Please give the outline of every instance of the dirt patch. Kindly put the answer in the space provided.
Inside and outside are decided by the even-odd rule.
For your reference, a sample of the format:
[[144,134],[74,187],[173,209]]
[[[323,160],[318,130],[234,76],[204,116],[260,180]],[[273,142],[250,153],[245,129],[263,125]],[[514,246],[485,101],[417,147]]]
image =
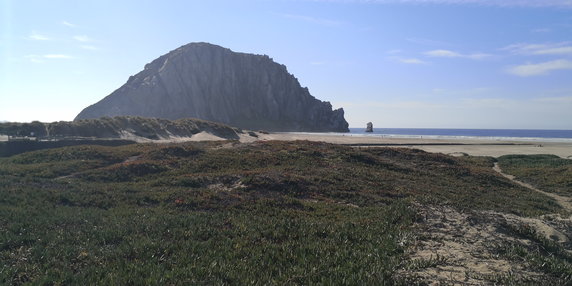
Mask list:
[[245,189],[246,187],[241,181],[237,180],[236,182],[230,184],[228,183],[215,183],[207,185],[207,189],[214,190],[218,192],[232,192],[232,191]]
[[[420,218],[416,224],[418,236],[413,241],[408,254],[409,258],[399,275],[411,284],[434,285],[450,284],[454,285],[513,284],[532,283],[541,285],[546,282],[547,274],[522,259],[510,260],[499,254],[498,247],[510,245],[517,245],[529,248],[540,248],[538,241],[543,239],[561,246],[564,252],[572,254],[572,217],[564,217],[558,213],[532,218],[490,211],[472,211],[462,212],[447,206],[418,206]],[[519,185],[552,198],[568,212],[572,212],[572,205],[569,198],[540,190],[529,184],[516,180],[514,176],[503,173],[498,164],[494,163],[494,170],[506,178]]]
[[466,153],[464,152],[454,152],[446,154],[449,155],[456,157],[463,157],[470,156]]
[[127,163],[133,162],[138,160],[141,156],[139,155],[135,155],[137,156],[132,156],[127,158],[127,159],[123,161],[124,164]]
[[408,255],[409,259],[405,264],[399,276],[413,284],[430,285],[440,285],[445,284],[464,285],[503,284],[507,281],[519,283],[530,282],[540,283],[546,274],[532,267],[524,261],[507,260],[496,251],[496,247],[503,245],[514,244],[525,246],[532,246],[535,242],[517,234],[510,229],[521,228],[531,228],[551,239],[561,244],[570,251],[570,245],[572,224],[564,219],[553,216],[547,216],[539,218],[525,218],[514,215],[488,211],[479,211],[461,212],[450,207],[442,206],[418,206],[420,218],[416,224],[418,229],[416,238],[412,240]]

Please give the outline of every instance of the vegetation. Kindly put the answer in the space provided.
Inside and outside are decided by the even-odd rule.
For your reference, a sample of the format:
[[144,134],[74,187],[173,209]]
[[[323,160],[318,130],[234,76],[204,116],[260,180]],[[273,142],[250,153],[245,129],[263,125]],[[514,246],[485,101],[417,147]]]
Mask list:
[[322,143],[273,141],[248,144],[225,142],[171,144],[135,144],[115,147],[101,146],[76,146],[30,152],[0,159],[0,284],[104,284],[123,285],[160,284],[376,284],[401,284],[395,273],[400,267],[411,268],[428,267],[441,261],[422,261],[404,264],[404,254],[417,215],[411,201],[451,205],[461,209],[487,209],[532,216],[562,211],[551,199],[511,183],[491,170],[493,159],[473,157],[457,158],[410,149],[380,148],[359,149]]
[[495,247],[497,254],[510,260],[517,261],[524,261],[530,265],[533,269],[537,269],[547,274],[541,282],[545,285],[569,285],[572,281],[572,253],[567,250],[557,243],[539,234],[532,228],[527,225],[515,225],[507,224],[502,227],[508,232],[513,233],[522,238],[528,239],[531,243],[527,245],[522,243],[516,242],[502,244]]
[[87,145],[116,146],[131,144],[137,143],[135,141],[118,139],[60,139],[58,140],[41,141],[35,140],[5,141],[0,143],[0,157],[6,157],[31,151],[46,149],[57,148],[66,146]]
[[36,121],[29,123],[0,123],[0,135],[19,136],[46,137],[52,138],[71,137],[119,138],[126,133],[136,136],[154,140],[174,136],[179,136],[188,137],[200,132],[206,131],[218,136],[229,139],[238,139],[237,133],[241,133],[242,131],[220,123],[212,122],[198,119],[188,118],[176,120],[170,120],[155,118],[148,118],[133,116],[118,116],[116,117],[105,117],[97,119],[90,119],[71,121],[72,122],[63,121],[48,123],[44,123]]
[[572,196],[572,160],[568,159],[564,159],[554,155],[507,155],[499,158],[499,164],[503,171],[507,173],[515,176],[520,180],[531,184],[545,191],[552,192],[567,196]]

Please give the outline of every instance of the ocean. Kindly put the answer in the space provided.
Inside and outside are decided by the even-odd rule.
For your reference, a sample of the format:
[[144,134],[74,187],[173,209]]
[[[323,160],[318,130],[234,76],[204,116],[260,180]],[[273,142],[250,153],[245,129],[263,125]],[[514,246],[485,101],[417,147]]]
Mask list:
[[572,130],[545,130],[505,129],[442,129],[410,128],[374,128],[374,133],[369,133],[365,132],[365,128],[350,128],[350,133],[345,135],[358,136],[377,136],[391,138],[417,138],[440,139],[481,139],[531,141],[557,141],[572,142]]

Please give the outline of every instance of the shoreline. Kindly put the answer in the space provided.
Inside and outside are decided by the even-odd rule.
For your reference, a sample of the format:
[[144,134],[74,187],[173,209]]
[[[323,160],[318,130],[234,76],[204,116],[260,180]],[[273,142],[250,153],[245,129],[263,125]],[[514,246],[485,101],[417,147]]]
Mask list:
[[521,155],[549,154],[558,156],[562,158],[572,159],[572,140],[554,140],[539,138],[533,141],[527,140],[501,140],[496,138],[492,139],[467,137],[451,139],[443,138],[428,138],[425,136],[414,138],[407,138],[388,136],[377,136],[357,134],[327,133],[283,133],[260,134],[259,140],[303,140],[323,142],[342,145],[367,148],[384,147],[395,147],[420,149],[428,152],[439,153],[456,156],[470,155],[475,156],[485,156],[498,157],[512,154]]
[[272,134],[310,135],[313,136],[338,136],[349,137],[370,138],[393,139],[410,139],[415,140],[419,139],[440,140],[467,140],[482,141],[507,142],[505,141],[513,142],[544,143],[550,142],[559,143],[568,143],[572,144],[572,138],[526,137],[481,136],[450,135],[415,135],[393,134],[385,134],[375,133],[371,134],[365,133],[330,133],[326,132],[322,133],[314,132],[273,132]]
[[[379,147],[420,149],[427,152],[438,153],[455,156],[484,156],[499,157],[505,155],[527,155],[548,154],[567,159],[572,159],[572,139],[566,141],[537,138],[533,141],[529,140],[508,140],[467,137],[458,138],[427,138],[431,136],[408,137],[396,136],[379,136],[364,134],[322,133],[280,132],[264,134],[266,133],[255,132],[259,137],[253,137],[247,134],[240,135],[239,141],[243,143],[250,143],[258,141],[276,140],[289,141],[303,140],[335,144],[360,148],[375,148]],[[180,137],[158,140],[154,140],[125,136],[117,140],[132,140],[141,143],[171,143],[191,141],[201,141],[228,140],[225,138],[219,137],[206,132],[202,132],[191,137]]]

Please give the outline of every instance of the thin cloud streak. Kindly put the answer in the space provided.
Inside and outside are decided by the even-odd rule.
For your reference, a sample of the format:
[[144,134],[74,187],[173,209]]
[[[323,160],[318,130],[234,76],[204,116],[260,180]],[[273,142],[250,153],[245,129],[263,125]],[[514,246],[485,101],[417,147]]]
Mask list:
[[434,57],[447,57],[449,58],[462,57],[462,55],[456,52],[451,51],[447,50],[432,50],[434,51],[429,51],[425,52],[426,55]]
[[465,58],[469,59],[478,60],[490,57],[492,55],[482,53],[466,54],[462,54],[454,51],[446,50],[431,50],[433,51],[428,51],[424,53],[426,55],[432,57],[456,58]]
[[507,72],[514,75],[525,77],[544,75],[548,74],[553,71],[562,70],[572,70],[572,61],[561,59],[557,60],[546,62],[534,64],[527,64],[515,66],[508,68]]
[[506,50],[514,54],[531,55],[572,55],[572,45],[566,41],[562,43],[548,44],[528,44],[524,43],[509,45],[501,50]]
[[73,37],[76,41],[83,42],[91,42],[94,40],[89,37],[85,35],[77,35]]
[[42,56],[45,58],[50,59],[72,59],[73,57],[68,55],[60,54],[47,54]]
[[87,50],[96,51],[94,50],[98,50],[100,49],[94,46],[88,45],[81,45],[80,47],[83,49]]
[[61,24],[71,28],[75,28],[76,26],[76,25],[66,21],[62,21],[62,22]]
[[34,32],[35,33],[33,33],[27,37],[28,39],[33,40],[41,41],[45,41],[52,40],[48,37],[40,34],[38,34]]
[[401,63],[406,64],[414,64],[419,65],[428,64],[428,62],[415,58],[403,58],[393,57],[392,59]]

